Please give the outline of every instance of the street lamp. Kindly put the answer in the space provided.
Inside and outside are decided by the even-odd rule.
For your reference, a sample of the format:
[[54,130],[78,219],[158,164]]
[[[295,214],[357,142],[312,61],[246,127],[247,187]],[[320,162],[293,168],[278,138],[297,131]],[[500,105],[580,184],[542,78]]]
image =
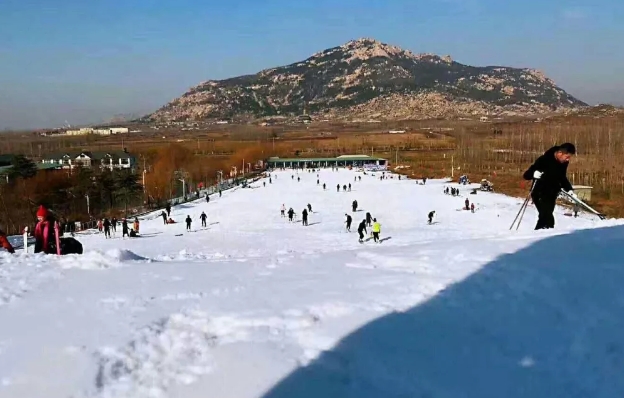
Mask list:
[[178,180],[182,182],[183,186],[183,198],[186,199],[186,184],[184,178],[179,178]]

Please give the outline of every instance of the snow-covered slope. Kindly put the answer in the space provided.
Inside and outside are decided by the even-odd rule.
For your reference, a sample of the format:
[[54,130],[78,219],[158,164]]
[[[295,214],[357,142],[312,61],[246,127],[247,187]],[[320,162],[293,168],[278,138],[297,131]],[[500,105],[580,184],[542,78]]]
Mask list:
[[[623,221],[565,217],[557,208],[557,230],[533,232],[536,213],[531,206],[519,231],[508,231],[522,201],[495,194],[468,195],[464,186],[460,198],[443,195],[444,181],[429,181],[423,186],[412,180],[384,179],[346,170],[321,170],[319,178],[329,189],[317,186],[315,173],[286,171],[274,173],[272,182],[229,191],[207,203],[203,200],[173,208],[172,216],[180,224],[164,225],[157,213],[142,219],[140,239],[106,239],[98,233],[79,234],[86,254],[66,257],[0,253],[0,397],[152,397],[218,398],[268,397],[624,397],[624,288],[624,273],[619,255]],[[381,222],[383,243],[358,243],[356,227],[368,210]],[[309,202],[312,206],[308,227],[290,223],[278,213],[282,203],[300,213]],[[476,204],[477,212],[459,211],[466,197]],[[354,214],[351,234],[344,230],[344,213]],[[186,232],[182,220],[189,214],[194,220],[191,232]],[[336,192],[336,184],[352,184],[352,192]],[[436,224],[426,225],[426,215],[436,209]],[[205,210],[209,228],[201,229],[199,216]],[[351,213],[352,200],[358,200],[361,211]]]

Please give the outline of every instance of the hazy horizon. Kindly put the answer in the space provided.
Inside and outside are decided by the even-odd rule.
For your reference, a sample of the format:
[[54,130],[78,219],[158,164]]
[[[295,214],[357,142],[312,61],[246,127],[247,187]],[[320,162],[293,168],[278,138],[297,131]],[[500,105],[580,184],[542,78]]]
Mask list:
[[322,0],[299,4],[277,0],[265,6],[249,0],[238,0],[216,4],[195,4],[190,0],[164,0],[155,5],[147,0],[136,0],[131,3],[118,0],[83,2],[76,0],[63,0],[62,4],[52,6],[42,0],[5,0],[0,6],[0,35],[3,39],[0,57],[0,130],[46,128],[102,122],[120,114],[142,115],[154,111],[200,82],[256,73],[261,70],[300,61],[319,51],[362,37],[370,37],[417,53],[426,52],[452,56],[457,62],[477,66],[496,65],[539,69],[570,94],[591,105],[602,103],[624,105],[624,27],[618,22],[624,20],[624,4],[614,0],[599,0],[592,3],[554,0],[546,4],[533,0],[515,4],[501,4],[493,0],[462,0],[394,1],[370,0],[365,7],[355,0],[332,1]]

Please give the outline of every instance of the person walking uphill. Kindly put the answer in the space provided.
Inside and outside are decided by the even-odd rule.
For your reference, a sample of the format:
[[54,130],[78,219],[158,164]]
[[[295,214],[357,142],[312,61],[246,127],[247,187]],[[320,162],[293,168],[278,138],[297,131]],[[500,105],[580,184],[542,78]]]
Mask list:
[[187,215],[187,217],[185,221],[186,221],[186,227],[187,231],[190,231],[191,227],[192,219],[191,220],[190,215]]
[[352,222],[352,217],[349,215],[345,213],[346,219],[346,229],[349,233],[350,231],[351,226]]
[[538,211],[538,220],[534,230],[554,228],[555,220],[553,214],[557,197],[562,189],[567,192],[574,198],[576,198],[573,188],[566,175],[568,165],[571,158],[576,152],[575,146],[570,143],[566,143],[552,147],[536,160],[526,171],[523,176],[525,180],[534,180],[531,197]]
[[303,212],[302,213],[302,225],[304,226],[308,226],[308,213],[307,209],[304,208]]
[[129,228],[127,220],[124,218],[122,221],[122,238],[124,238],[127,236],[129,236]]
[[363,240],[366,232],[366,235],[368,232],[366,228],[366,221],[365,219],[359,224],[358,228],[359,240],[360,243],[363,243]]
[[379,236],[381,229],[381,224],[376,219],[373,219],[373,223],[372,230],[374,242],[379,242]]
[[202,212],[200,216],[202,227],[207,227],[207,214],[206,216],[205,212]]
[[105,217],[103,224],[104,231],[105,237],[106,239],[111,238],[111,234],[110,230],[111,224],[107,217],[106,219]]

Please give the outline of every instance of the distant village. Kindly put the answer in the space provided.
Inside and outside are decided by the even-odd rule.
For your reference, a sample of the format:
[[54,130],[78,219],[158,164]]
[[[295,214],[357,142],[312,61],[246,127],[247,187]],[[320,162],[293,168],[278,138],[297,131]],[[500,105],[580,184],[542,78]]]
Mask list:
[[41,136],[79,136],[92,134],[97,135],[105,136],[109,135],[124,134],[137,131],[130,131],[130,129],[126,127],[101,127],[97,128],[91,127],[83,127],[85,128],[73,129],[58,129],[45,131],[40,133]]

